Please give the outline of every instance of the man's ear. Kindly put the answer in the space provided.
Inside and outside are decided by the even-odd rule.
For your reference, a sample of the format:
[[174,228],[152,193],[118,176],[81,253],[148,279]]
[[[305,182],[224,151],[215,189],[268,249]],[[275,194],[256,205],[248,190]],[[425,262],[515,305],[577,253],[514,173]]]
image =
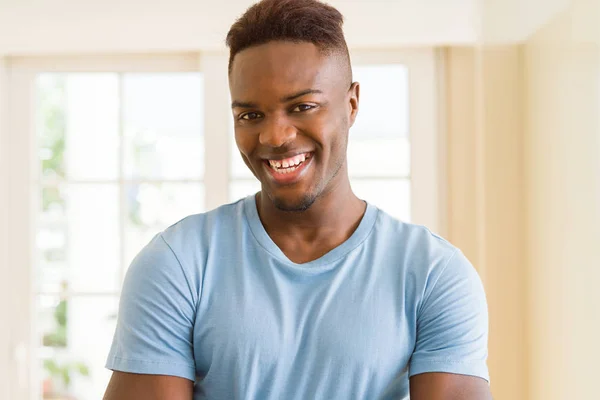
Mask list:
[[360,86],[358,82],[354,82],[349,89],[348,94],[348,105],[350,114],[349,115],[350,126],[352,126],[354,123],[358,112],[359,104]]

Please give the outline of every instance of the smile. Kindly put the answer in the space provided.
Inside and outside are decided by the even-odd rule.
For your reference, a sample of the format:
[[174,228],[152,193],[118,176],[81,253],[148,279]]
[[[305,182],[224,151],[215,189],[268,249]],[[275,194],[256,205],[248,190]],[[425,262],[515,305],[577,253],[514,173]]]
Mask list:
[[290,184],[295,182],[301,177],[302,173],[310,163],[312,159],[312,152],[299,154],[285,159],[272,159],[264,160],[264,163],[270,175],[274,181],[280,184]]
[[300,167],[307,159],[310,159],[311,153],[303,153],[289,158],[278,160],[268,160],[269,166],[274,170],[279,173],[285,174],[290,173],[294,171]]

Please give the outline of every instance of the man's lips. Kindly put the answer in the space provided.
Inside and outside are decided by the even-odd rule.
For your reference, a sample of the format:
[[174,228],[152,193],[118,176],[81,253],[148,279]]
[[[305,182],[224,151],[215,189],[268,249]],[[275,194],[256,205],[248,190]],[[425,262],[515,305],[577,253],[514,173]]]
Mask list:
[[298,153],[276,158],[269,158],[265,160],[271,167],[277,170],[282,170],[288,168],[292,168],[299,165],[312,156],[312,153],[308,152]]
[[303,176],[305,172],[312,163],[313,157],[313,152],[307,152],[305,153],[294,153],[282,155],[273,158],[263,159],[263,163],[266,170],[273,181],[278,184],[287,185],[295,183]]

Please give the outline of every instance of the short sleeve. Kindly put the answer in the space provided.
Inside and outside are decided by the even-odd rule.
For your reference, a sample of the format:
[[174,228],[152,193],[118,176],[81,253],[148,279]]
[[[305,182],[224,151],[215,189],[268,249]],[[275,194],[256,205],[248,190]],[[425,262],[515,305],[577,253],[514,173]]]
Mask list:
[[460,251],[456,250],[443,268],[436,274],[434,269],[429,277],[423,300],[418,309],[416,344],[410,363],[410,376],[428,372],[442,372],[481,377],[489,382],[489,375],[487,366],[488,322],[487,304],[482,282],[474,268]]
[[134,373],[177,376],[195,381],[195,367],[192,343],[195,308],[195,297],[180,262],[162,235],[158,234],[143,248],[130,265],[125,278],[120,301],[116,331],[106,365],[111,370]]

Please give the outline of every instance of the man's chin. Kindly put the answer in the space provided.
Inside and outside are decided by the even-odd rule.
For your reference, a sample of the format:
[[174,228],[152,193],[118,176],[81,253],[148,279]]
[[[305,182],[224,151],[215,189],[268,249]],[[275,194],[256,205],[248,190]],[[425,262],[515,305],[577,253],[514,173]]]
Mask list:
[[276,208],[282,211],[289,212],[302,212],[308,210],[312,206],[316,199],[316,197],[308,194],[305,195],[289,197],[273,195],[269,194],[269,197],[273,204]]

